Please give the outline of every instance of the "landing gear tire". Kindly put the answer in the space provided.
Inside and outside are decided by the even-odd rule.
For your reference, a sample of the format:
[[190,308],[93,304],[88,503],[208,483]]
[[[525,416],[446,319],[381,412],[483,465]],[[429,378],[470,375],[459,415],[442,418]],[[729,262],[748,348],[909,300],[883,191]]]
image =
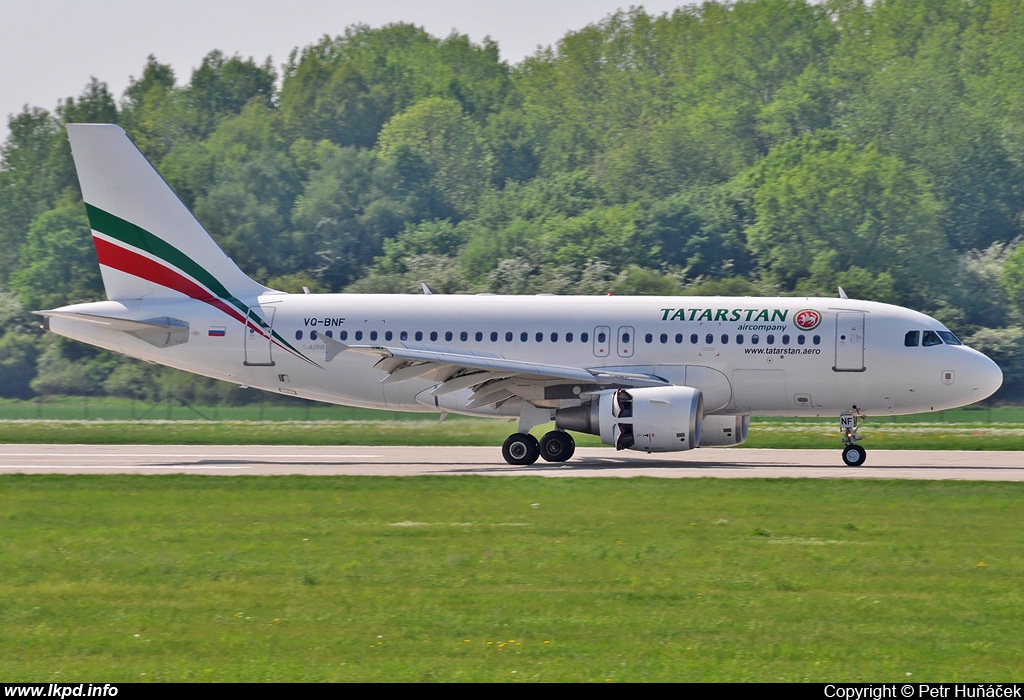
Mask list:
[[502,454],[506,462],[511,465],[523,466],[533,464],[540,455],[540,447],[537,439],[530,434],[516,433],[508,437],[505,441],[502,448]]
[[845,464],[849,466],[861,466],[864,462],[866,458],[866,451],[863,447],[854,444],[845,446],[842,453],[842,458]]
[[547,432],[540,440],[539,445],[540,455],[545,461],[552,462],[564,462],[571,458],[574,453],[575,447],[574,439],[566,432],[559,430]]

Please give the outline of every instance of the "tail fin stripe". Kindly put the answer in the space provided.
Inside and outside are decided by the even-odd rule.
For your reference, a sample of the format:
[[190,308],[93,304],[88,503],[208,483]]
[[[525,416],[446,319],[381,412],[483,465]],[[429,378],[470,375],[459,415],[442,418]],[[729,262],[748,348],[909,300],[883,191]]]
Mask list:
[[93,230],[106,235],[123,243],[132,246],[174,266],[208,288],[213,294],[232,303],[244,312],[245,308],[214,276],[184,253],[157,236],[134,224],[87,203],[86,207],[90,226]]
[[246,324],[246,317],[196,283],[172,269],[156,261],[93,235],[93,240],[101,264],[141,278],[179,292],[194,299],[207,303],[222,311],[244,325]]
[[[192,298],[210,305],[226,314],[247,328],[252,329],[283,349],[312,364],[318,366],[271,328],[265,321],[243,305],[244,314],[239,312],[195,282],[157,260],[152,259],[94,235],[93,240],[101,264],[119,270],[173,290]],[[242,303],[232,297],[228,301],[234,304]]]

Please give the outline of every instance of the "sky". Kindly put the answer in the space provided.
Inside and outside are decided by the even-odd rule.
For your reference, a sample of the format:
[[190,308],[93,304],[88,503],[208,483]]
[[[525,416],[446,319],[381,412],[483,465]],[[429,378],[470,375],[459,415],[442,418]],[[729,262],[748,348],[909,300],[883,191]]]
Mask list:
[[376,27],[395,22],[414,23],[440,39],[455,31],[480,44],[486,36],[498,42],[501,58],[515,65],[540,47],[552,45],[569,31],[581,29],[633,4],[657,16],[686,4],[684,0],[443,0],[164,0],[0,0],[0,142],[6,139],[8,117],[27,105],[52,111],[63,98],[79,96],[92,76],[105,83],[118,101],[132,76],[140,76],[149,54],[173,68],[179,84],[186,84],[204,56],[214,49],[262,62],[269,56],[279,70],[293,48],[309,45],[325,35],[336,36],[357,22]]

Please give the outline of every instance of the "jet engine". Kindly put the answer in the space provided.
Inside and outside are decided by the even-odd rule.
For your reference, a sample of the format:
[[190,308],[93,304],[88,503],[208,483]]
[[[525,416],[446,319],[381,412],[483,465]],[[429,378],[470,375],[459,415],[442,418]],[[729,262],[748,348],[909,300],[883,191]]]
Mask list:
[[592,400],[580,406],[556,410],[555,416],[556,428],[601,436],[603,443],[623,449],[651,452],[681,451],[695,448],[701,441],[703,413],[703,398],[700,390],[682,386],[626,388],[603,391],[596,394]]
[[714,447],[739,445],[746,440],[749,428],[750,420],[750,415],[713,415],[715,416],[704,416],[699,445],[703,447]]

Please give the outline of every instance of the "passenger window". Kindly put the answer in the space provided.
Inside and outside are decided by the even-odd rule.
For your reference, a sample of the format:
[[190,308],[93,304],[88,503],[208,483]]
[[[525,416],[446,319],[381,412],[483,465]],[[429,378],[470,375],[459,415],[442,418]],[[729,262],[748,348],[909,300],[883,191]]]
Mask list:
[[355,340],[358,341],[362,340],[363,333],[361,330],[355,332],[354,337]]
[[314,341],[318,340],[318,335],[316,331],[311,331],[310,334],[310,339]]
[[920,331],[910,331],[906,333],[904,343],[906,347],[918,347],[920,340]]
[[604,332],[600,332],[597,336],[597,341],[602,344],[606,342],[607,338],[606,334]]
[[933,331],[927,330],[923,332],[922,341],[922,345],[925,347],[929,347],[943,344],[941,338]]
[[535,335],[535,339],[537,343],[543,342],[543,332],[537,332]]
[[447,331],[445,334],[445,341],[451,341],[453,337],[453,335],[451,331]]
[[565,336],[565,341],[571,343],[573,340],[573,333],[571,332],[567,332]]
[[696,334],[691,334],[690,339],[691,344],[697,344],[699,341],[698,335]]
[[729,336],[726,334],[722,334],[721,338],[721,342],[723,345],[728,344]]
[[369,336],[371,341],[376,341],[378,337],[378,332],[374,330],[375,331],[371,331]]
[[737,334],[736,339],[736,343],[741,346],[744,342],[744,335],[742,334]]
[[460,333],[460,340],[464,342],[468,340],[468,334],[465,330]]
[[400,340],[405,341],[408,339],[408,332],[403,330],[400,334]]
[[589,333],[585,332],[584,332],[580,334],[580,339],[581,343],[588,343],[589,341]]
[[521,342],[527,342],[528,340],[528,333],[524,331],[524,332],[521,333],[520,338]]
[[339,337],[341,341],[347,340],[348,336],[348,335],[347,331],[343,330],[339,332]]
[[683,342],[683,336],[680,332],[675,335],[675,343],[678,344],[682,344]]
[[333,338],[333,332],[329,330],[325,332],[326,337],[331,338]]
[[550,335],[550,341],[553,342],[557,342],[558,340],[558,333],[553,331]]
[[713,345],[714,341],[714,339],[713,335],[709,333],[705,337],[705,344],[708,345]]
[[494,331],[493,330],[490,334],[490,341],[493,342],[497,342],[498,338],[498,333]]
[[805,336],[803,335],[798,335],[797,338],[797,344],[801,346],[805,344]]
[[509,331],[505,333],[505,338],[506,342],[512,342],[513,338],[513,333]]
[[415,336],[415,340],[418,341],[422,341],[423,337],[423,332],[421,331],[416,331]]
[[[653,341],[653,334],[649,333],[645,334],[645,342],[650,345]],[[628,338],[628,334],[624,335],[624,339]]]
[[759,342],[759,336],[755,334],[751,336],[751,343],[756,346]]
[[821,336],[819,335],[814,335],[812,338],[812,343],[815,345],[820,345],[821,341]]
[[295,334],[295,339],[298,340],[302,340],[303,335],[303,331],[302,330],[298,330]]
[[438,338],[438,332],[436,331],[431,331],[429,337],[431,341],[436,341]]
[[668,341],[668,335],[664,333],[661,333],[659,339],[661,344],[666,344]]
[[480,343],[483,339],[483,333],[478,331],[475,335],[475,340]]

